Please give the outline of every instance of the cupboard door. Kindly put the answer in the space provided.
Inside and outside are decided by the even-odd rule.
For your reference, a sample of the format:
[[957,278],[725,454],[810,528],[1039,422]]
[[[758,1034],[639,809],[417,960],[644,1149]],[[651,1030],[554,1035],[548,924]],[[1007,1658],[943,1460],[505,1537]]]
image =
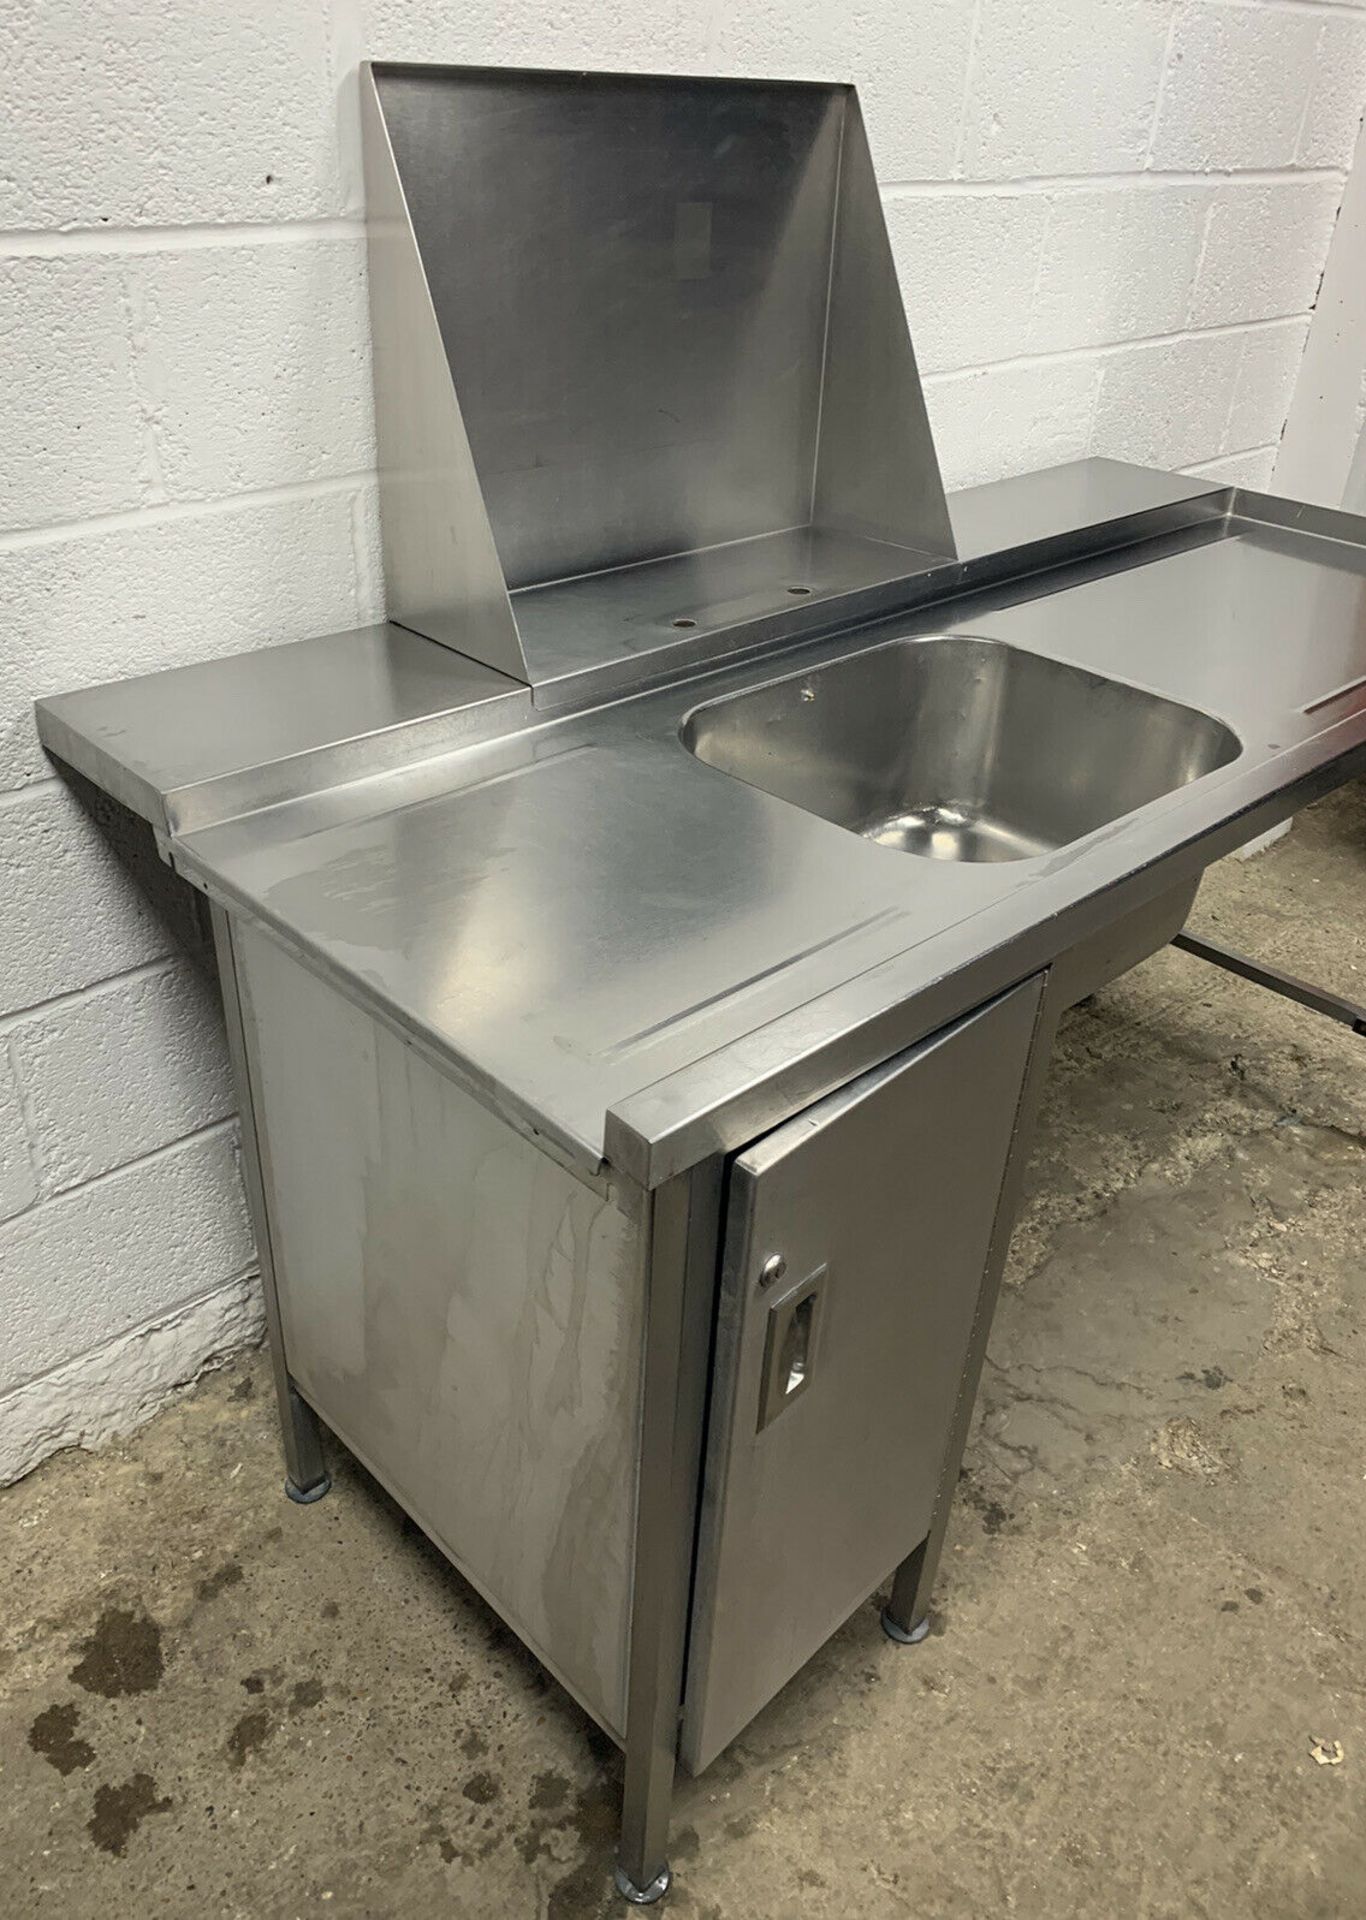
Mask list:
[[681,1752],[694,1772],[708,1763],[925,1536],[987,1256],[1035,1023],[1042,977],[1030,980],[819,1103],[750,1146],[733,1163],[726,1207],[717,1339]]

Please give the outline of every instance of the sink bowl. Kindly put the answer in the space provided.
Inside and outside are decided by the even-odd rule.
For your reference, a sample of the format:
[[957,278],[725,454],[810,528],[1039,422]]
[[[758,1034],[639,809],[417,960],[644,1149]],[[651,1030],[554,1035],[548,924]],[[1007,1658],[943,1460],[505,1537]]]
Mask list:
[[1229,727],[1198,710],[989,638],[952,635],[897,641],[697,707],[683,723],[683,744],[706,764],[880,844],[927,858],[977,862],[1025,859],[1054,851],[1234,760],[1242,747]]

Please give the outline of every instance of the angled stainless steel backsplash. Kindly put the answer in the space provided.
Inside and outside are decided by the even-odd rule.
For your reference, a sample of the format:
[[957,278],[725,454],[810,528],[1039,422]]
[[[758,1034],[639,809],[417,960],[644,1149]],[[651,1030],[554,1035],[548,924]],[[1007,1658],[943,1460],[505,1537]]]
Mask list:
[[376,401],[385,561],[390,617],[538,687],[680,644],[704,651],[737,625],[775,617],[953,559],[953,539],[857,99],[849,86],[375,64],[362,72]]

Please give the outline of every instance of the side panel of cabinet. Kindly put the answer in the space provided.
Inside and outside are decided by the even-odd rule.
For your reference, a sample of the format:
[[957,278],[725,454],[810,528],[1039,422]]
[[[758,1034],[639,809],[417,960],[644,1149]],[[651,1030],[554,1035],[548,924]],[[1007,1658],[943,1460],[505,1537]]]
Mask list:
[[1043,983],[1035,978],[830,1097],[740,1153],[733,1165],[726,1208],[722,1280],[682,1752],[694,1772],[707,1764],[926,1535],[1014,1127]]
[[613,1735],[624,1732],[640,1415],[645,1251],[644,1223],[630,1188],[580,1179],[548,1158],[379,1023],[326,986],[262,932],[239,926],[236,941],[248,1057],[260,1130],[270,1236],[289,1369],[307,1400],[549,1668]]

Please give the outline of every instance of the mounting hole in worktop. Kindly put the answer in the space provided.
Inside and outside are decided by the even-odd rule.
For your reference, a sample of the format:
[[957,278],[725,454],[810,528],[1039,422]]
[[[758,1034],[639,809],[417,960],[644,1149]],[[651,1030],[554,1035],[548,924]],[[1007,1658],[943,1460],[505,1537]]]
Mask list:
[[792,585],[787,588],[787,592],[791,595],[796,596],[808,596],[811,592],[811,587],[803,585]]
[[696,621],[689,618],[679,618],[672,621],[672,627],[680,629],[690,629],[696,627]]

